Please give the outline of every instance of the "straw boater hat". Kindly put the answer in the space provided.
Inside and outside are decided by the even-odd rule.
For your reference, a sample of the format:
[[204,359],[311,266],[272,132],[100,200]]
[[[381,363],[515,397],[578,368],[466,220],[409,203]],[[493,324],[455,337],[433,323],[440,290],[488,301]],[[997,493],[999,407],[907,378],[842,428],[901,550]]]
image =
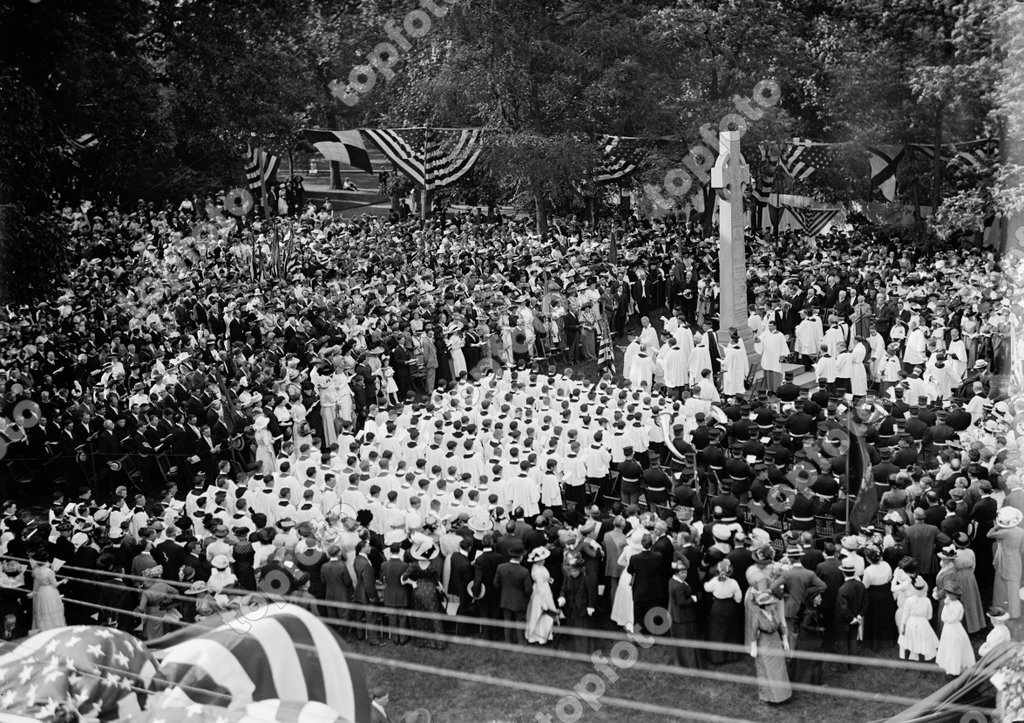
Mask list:
[[1005,622],[1009,621],[1010,617],[1009,613],[1001,606],[992,605],[987,612],[987,616],[994,622]]
[[545,547],[537,547],[531,551],[527,559],[527,563],[534,563],[542,561],[548,558],[551,554],[549,549]]
[[1024,518],[1024,513],[1013,507],[1002,507],[997,514],[996,525],[1001,528],[1011,528],[1019,526]]

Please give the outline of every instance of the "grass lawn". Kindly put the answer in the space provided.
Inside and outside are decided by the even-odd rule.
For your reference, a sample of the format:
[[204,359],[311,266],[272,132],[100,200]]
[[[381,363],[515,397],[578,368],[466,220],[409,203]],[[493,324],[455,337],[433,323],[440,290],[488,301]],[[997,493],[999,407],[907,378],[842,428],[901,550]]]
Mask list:
[[[915,699],[926,696],[944,684],[945,677],[938,668],[932,673],[863,667],[849,672],[833,672],[825,665],[826,686],[864,691],[858,698],[840,698],[819,693],[797,692],[787,705],[772,707],[758,701],[756,686],[735,682],[698,680],[664,673],[622,670],[620,679],[606,687],[606,696],[699,711],[747,721],[871,721],[890,717],[907,706],[877,701],[877,694],[897,695]],[[431,712],[431,720],[452,723],[523,723],[537,720],[537,713],[547,713],[557,722],[557,697],[371,664],[366,664],[369,685],[384,685],[390,690],[389,717],[399,722],[404,714],[417,708]],[[462,671],[571,690],[592,667],[574,661],[546,660],[534,656],[455,645],[444,651],[421,649],[411,645],[376,647],[353,643],[352,650],[368,655],[392,658],[435,668]],[[586,708],[579,721],[664,723],[681,720],[605,706],[596,711]],[[639,654],[642,662],[669,664],[672,650],[657,645]],[[755,676],[753,660],[746,659],[713,669],[734,675]],[[614,642],[603,641],[602,649],[606,653]],[[895,658],[895,649],[883,657]]]

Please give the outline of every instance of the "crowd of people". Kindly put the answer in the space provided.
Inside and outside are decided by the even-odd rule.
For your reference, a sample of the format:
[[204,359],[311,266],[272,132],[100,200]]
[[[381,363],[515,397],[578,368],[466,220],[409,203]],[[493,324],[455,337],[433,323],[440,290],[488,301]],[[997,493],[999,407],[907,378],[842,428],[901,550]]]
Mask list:
[[[469,215],[419,224],[374,218],[338,219],[311,206],[302,215],[243,227],[216,208],[189,203],[175,209],[63,208],[79,261],[54,303],[0,311],[3,460],[10,480],[0,539],[0,602],[5,640],[68,623],[100,622],[154,639],[183,623],[230,613],[246,590],[282,595],[337,622],[343,634],[373,643],[444,645],[447,633],[590,651],[598,644],[580,629],[650,630],[651,611],[668,610],[672,636],[701,645],[675,648],[678,665],[703,668],[754,656],[763,701],[788,700],[790,680],[822,683],[823,666],[789,651],[895,650],[956,675],[1009,634],[1005,622],[1019,617],[1024,534],[1024,489],[1016,465],[1024,405],[1008,397],[1014,319],[996,255],[987,249],[916,247],[863,230],[808,237],[752,238],[747,286],[753,363],[738,328],[717,335],[717,247],[689,223],[633,221],[613,227],[567,224],[543,239],[522,222]],[[862,474],[848,474],[848,448],[863,441],[869,460]],[[814,384],[796,384],[791,367],[814,371]],[[470,616],[447,625],[430,612]]]

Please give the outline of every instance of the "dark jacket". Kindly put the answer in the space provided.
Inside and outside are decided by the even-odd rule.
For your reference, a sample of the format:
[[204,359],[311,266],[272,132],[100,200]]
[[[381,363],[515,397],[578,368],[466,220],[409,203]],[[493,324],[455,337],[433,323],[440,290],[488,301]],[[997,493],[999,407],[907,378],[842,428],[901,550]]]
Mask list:
[[632,592],[634,601],[657,601],[662,599],[662,568],[663,562],[661,554],[652,550],[644,550],[631,557],[627,565],[627,572],[633,575]]
[[493,579],[493,584],[499,596],[499,604],[502,609],[517,612],[525,612],[533,589],[532,579],[529,570],[520,563],[506,562],[498,566]]

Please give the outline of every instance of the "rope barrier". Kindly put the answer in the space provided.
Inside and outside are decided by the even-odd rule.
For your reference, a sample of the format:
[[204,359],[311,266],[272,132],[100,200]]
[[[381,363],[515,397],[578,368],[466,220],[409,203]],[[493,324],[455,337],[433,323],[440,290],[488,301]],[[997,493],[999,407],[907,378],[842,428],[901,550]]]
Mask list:
[[[369,613],[378,615],[399,614],[411,618],[524,631],[525,623],[461,615],[453,615],[330,600],[316,599],[316,605],[320,608]],[[921,662],[841,655],[831,653],[793,650],[791,657],[815,661],[892,669],[901,671],[914,670],[929,673],[937,672],[935,665]],[[749,646],[732,643],[657,637],[657,645],[673,648],[694,648],[698,650],[716,651],[749,655]],[[152,582],[154,578],[89,569],[65,565],[57,572],[60,576],[76,582],[129,591],[138,594],[142,592],[141,588],[64,575],[62,571],[67,569],[125,579]],[[559,626],[558,631],[566,635],[618,642],[624,639],[624,633],[566,626]],[[269,602],[305,605],[308,601],[301,598],[236,588],[225,588],[222,592],[226,595],[239,597],[252,596],[265,597]],[[172,587],[188,588],[189,584],[175,581],[161,580]],[[170,598],[191,602],[194,598],[178,594],[168,594]],[[22,562],[27,558],[5,557]]]
[[[411,637],[473,647],[485,648],[538,657],[583,663],[590,667],[594,660],[586,654],[516,645],[494,641],[487,641],[403,628],[403,634]],[[682,676],[693,679],[755,686],[759,685],[758,677],[719,671],[700,670],[655,663],[636,661],[630,666],[642,671]],[[857,700],[869,695],[872,701],[907,707],[918,702],[917,698],[828,686],[819,686],[791,681],[790,686],[794,691],[828,695],[833,697]],[[353,628],[366,631],[381,632],[380,624],[355,621],[340,621],[327,619],[321,621],[329,627]],[[150,619],[187,628],[192,623],[131,611],[129,615],[143,619]],[[118,609],[86,601],[70,599],[65,601],[97,609],[123,613]],[[977,707],[960,706],[956,704],[948,704],[946,710],[962,712],[978,711]],[[316,652],[316,646],[295,643],[296,649]],[[938,673],[934,666],[929,666],[927,672]],[[626,642],[621,636],[617,642]]]

